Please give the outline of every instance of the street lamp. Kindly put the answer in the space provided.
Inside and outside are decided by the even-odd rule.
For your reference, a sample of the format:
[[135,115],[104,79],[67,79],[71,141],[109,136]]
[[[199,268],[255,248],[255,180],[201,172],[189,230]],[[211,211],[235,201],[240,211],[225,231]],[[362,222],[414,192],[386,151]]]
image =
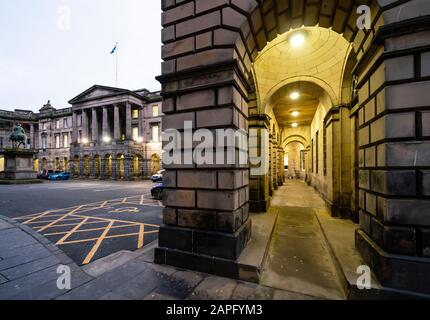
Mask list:
[[112,141],[111,137],[107,136],[103,137],[103,142],[108,143],[110,143]]
[[83,144],[88,144],[89,142],[88,138],[83,138],[82,141]]

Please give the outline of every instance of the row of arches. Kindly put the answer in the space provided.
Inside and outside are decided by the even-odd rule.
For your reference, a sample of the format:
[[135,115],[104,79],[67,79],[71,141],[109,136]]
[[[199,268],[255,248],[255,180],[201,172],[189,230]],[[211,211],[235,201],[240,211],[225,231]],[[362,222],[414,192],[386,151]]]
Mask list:
[[70,171],[74,177],[83,178],[106,179],[127,180],[144,178],[156,173],[161,169],[161,157],[157,154],[153,154],[150,160],[146,160],[140,155],[128,155],[120,153],[113,156],[112,154],[96,155],[92,156],[88,155],[81,156],[79,155],[75,155],[70,166]]

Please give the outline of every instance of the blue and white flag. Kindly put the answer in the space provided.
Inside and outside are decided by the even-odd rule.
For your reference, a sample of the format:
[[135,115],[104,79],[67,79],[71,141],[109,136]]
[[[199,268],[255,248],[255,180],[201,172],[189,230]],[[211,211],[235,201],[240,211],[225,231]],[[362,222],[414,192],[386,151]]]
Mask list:
[[114,54],[117,50],[118,44],[117,42],[115,46],[110,53],[110,54]]

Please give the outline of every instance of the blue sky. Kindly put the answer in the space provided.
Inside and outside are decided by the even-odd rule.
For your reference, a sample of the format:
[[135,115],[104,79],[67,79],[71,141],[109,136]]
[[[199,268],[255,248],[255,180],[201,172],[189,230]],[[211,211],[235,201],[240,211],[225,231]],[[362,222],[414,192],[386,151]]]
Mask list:
[[119,77],[118,86],[129,89],[147,88],[151,90],[160,90],[160,85],[154,78],[161,73],[161,8],[160,1],[151,0],[0,0],[0,108],[5,110],[24,109],[37,111],[49,98],[54,106],[58,108],[68,107],[69,100],[94,84],[115,86],[115,57],[109,54],[116,42],[119,42]]

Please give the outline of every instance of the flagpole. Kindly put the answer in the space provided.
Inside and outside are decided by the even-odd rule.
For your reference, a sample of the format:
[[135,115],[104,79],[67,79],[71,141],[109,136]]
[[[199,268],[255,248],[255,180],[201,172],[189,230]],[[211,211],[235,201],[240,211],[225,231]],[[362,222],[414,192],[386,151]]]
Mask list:
[[118,44],[117,42],[116,57],[116,86],[118,89],[118,52],[119,46],[118,48]]

